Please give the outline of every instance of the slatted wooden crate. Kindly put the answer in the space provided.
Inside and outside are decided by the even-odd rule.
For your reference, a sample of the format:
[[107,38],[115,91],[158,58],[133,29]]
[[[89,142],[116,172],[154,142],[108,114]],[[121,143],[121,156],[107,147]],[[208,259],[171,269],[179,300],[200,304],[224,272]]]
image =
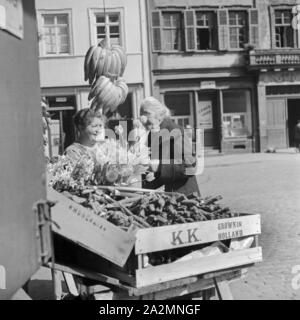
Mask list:
[[52,219],[55,223],[53,231],[85,249],[80,255],[82,260],[91,270],[114,277],[136,288],[140,288],[184,278],[249,266],[262,261],[262,250],[257,241],[254,242],[251,248],[227,252],[218,255],[193,258],[187,261],[179,261],[153,266],[144,266],[145,255],[161,252],[165,253],[180,249],[188,253],[194,249],[220,241],[227,241],[252,236],[256,238],[261,232],[260,215],[243,214],[238,217],[152,228],[126,232],[95,215],[88,210],[66,198],[62,195],[52,191],[49,200],[60,201],[52,208]]
[[121,267],[125,265],[135,245],[135,238],[134,233],[124,231],[102,218],[97,216],[87,209],[62,195],[52,189],[48,189],[47,199],[55,203],[51,210],[51,218],[53,222],[52,227],[53,232],[71,241],[79,247],[84,248],[93,253],[100,256]]
[[[245,215],[236,218],[232,218],[178,225],[148,229],[138,230],[136,236],[135,253],[140,261],[144,260],[140,257],[146,254],[160,251],[173,250],[179,248],[185,248],[189,249],[200,244],[209,244],[214,242],[240,238],[250,236],[256,236],[261,233],[260,219],[260,215]],[[262,250],[255,241],[253,246],[247,249],[232,251],[217,255],[195,258],[185,261],[174,262],[153,267],[149,267],[145,268],[141,262],[136,272],[136,286],[140,287],[197,275],[253,264],[262,261]]]

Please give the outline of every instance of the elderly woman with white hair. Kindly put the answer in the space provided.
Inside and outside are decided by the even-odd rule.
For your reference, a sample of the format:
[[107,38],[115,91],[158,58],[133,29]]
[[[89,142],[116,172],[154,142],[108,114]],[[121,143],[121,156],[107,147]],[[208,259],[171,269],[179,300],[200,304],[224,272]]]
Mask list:
[[157,189],[165,185],[165,191],[170,192],[181,192],[187,195],[196,192],[200,195],[199,188],[196,177],[188,175],[189,170],[196,165],[196,159],[192,153],[192,139],[188,135],[184,134],[184,129],[175,123],[171,118],[171,112],[165,105],[153,97],[147,97],[142,103],[140,109],[141,120],[145,128],[150,132],[148,142],[151,152],[151,165],[152,169],[155,173],[155,180],[144,184],[144,188]]

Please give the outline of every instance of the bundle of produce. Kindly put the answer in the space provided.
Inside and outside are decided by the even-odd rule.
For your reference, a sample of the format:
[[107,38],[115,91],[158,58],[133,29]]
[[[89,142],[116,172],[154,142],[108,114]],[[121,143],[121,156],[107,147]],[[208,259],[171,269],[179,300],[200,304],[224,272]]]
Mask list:
[[134,214],[142,218],[153,227],[195,222],[220,219],[233,217],[237,217],[239,215],[231,212],[229,208],[223,208],[216,202],[222,199],[222,196],[203,198],[200,197],[196,194],[192,194],[188,196],[180,194],[153,193],[155,194],[145,195],[137,199],[129,199],[120,202],[124,205]]
[[84,78],[86,82],[88,80],[90,85],[98,78],[103,75],[107,77],[113,81],[123,76],[127,63],[127,59],[126,54],[124,50],[121,46],[117,45],[110,45],[110,40],[107,38],[103,40],[96,46],[91,46],[88,50],[85,57],[84,66]]
[[134,215],[126,208],[111,198],[107,192],[101,190],[94,186],[85,187],[81,186],[82,187],[77,186],[76,188],[71,188],[67,191],[63,191],[62,194],[73,201],[92,211],[95,215],[99,216],[104,219],[121,228],[126,230],[131,227],[146,228],[151,226],[144,221],[144,220]]
[[110,79],[104,76],[100,76],[93,84],[91,90],[88,97],[89,101],[93,99],[91,105],[91,109],[95,111],[101,109],[103,114],[107,114],[108,112],[112,113],[116,111],[119,106],[124,103],[127,97],[128,93],[128,86],[123,78],[119,78],[115,81],[112,82]]
[[125,81],[122,77],[124,73],[127,63],[127,59],[126,54],[122,47],[118,45],[111,45],[109,37],[107,35],[106,38],[99,43],[99,45],[90,47],[86,54],[84,64],[84,73],[85,81],[89,80],[89,83],[92,87],[88,99],[93,100],[91,104],[91,109],[95,111],[102,110],[103,114],[113,113],[117,110],[118,106],[124,103],[128,94],[128,87]]

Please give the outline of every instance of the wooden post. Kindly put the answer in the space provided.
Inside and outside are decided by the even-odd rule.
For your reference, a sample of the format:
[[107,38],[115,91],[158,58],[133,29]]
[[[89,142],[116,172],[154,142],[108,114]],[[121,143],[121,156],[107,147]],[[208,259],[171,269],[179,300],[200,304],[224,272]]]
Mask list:
[[54,293],[54,299],[57,300],[61,300],[62,296],[62,287],[61,276],[61,272],[53,269],[51,269],[53,285]]
[[77,289],[76,284],[74,280],[74,278],[72,274],[65,272],[62,273],[68,289],[69,293],[74,296],[79,296],[79,293]]
[[219,90],[219,99],[220,115],[220,122],[219,129],[220,127],[219,138],[220,152],[223,152],[223,137],[224,139],[223,134],[223,91],[221,90]]

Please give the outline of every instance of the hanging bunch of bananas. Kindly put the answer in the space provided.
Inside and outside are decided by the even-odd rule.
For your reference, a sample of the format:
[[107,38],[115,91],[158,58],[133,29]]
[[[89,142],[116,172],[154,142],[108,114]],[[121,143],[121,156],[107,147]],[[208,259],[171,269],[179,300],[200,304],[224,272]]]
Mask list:
[[121,46],[117,45],[110,45],[109,37],[107,37],[99,43],[99,45],[90,47],[85,57],[84,68],[84,73],[85,81],[89,80],[89,83],[92,87],[89,96],[89,101],[93,99],[91,107],[94,111],[100,110],[101,108],[103,114],[112,113],[117,110],[118,106],[125,102],[128,92],[128,87],[125,81],[122,77],[124,73],[127,63],[127,59],[126,54]]
[[91,106],[91,109],[95,111],[101,109],[103,114],[107,114],[109,112],[113,113],[117,110],[118,106],[124,103],[128,94],[128,87],[124,79],[120,77],[116,80],[112,82],[108,77],[104,76],[100,76],[94,83],[92,87],[88,97],[89,101],[93,99]]

